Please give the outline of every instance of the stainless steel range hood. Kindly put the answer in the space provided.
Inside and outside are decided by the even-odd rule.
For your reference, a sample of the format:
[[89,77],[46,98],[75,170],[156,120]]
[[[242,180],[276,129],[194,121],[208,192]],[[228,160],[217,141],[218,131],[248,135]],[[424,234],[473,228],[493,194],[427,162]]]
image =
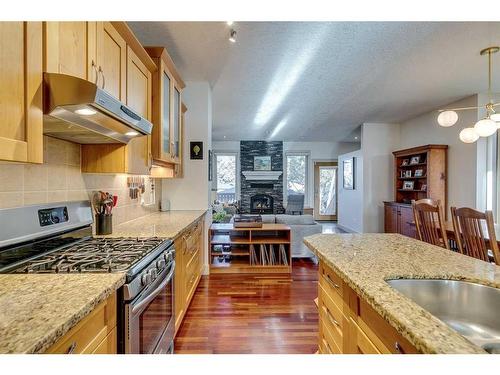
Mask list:
[[44,134],[49,136],[83,144],[128,143],[132,138],[151,134],[153,124],[122,103],[92,82],[72,76],[54,73],[44,73]]

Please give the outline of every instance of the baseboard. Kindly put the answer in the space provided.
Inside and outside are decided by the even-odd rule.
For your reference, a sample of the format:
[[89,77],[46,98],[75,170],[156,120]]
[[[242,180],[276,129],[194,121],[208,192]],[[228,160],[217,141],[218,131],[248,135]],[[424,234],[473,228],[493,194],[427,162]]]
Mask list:
[[342,230],[343,230],[348,233],[361,233],[357,231],[350,228],[337,223],[337,227]]
[[209,269],[210,269],[208,264],[204,264],[203,267],[202,271],[202,275],[209,275]]

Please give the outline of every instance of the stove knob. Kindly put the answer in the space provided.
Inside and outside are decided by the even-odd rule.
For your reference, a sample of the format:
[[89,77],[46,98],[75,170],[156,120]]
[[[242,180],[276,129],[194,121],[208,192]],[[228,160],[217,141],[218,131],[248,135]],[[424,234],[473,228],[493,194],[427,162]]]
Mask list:
[[147,273],[143,273],[141,277],[141,282],[144,287],[150,283],[151,283],[152,279],[150,274],[146,272]]
[[157,273],[156,269],[152,269],[148,271],[150,278],[152,281],[156,279],[157,275]]
[[172,260],[172,253],[170,252],[167,253],[166,252],[164,256],[166,261],[167,262],[171,262]]
[[166,263],[164,259],[161,259],[156,262],[156,267],[159,269],[163,269],[165,267]]

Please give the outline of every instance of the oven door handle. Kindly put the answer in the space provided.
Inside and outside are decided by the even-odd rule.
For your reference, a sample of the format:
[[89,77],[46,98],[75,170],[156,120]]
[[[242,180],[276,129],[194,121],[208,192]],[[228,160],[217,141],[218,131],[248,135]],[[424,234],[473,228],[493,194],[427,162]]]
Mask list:
[[170,281],[172,279],[175,269],[175,259],[172,263],[171,269],[170,271],[163,282],[141,302],[132,308],[132,315],[134,315],[153,300],[163,289]]

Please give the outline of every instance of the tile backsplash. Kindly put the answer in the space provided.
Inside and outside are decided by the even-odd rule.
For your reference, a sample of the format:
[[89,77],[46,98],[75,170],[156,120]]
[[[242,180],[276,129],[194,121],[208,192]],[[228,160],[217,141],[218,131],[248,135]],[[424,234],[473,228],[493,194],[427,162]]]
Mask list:
[[[158,210],[158,201],[161,196],[161,192],[156,192],[156,204],[149,206],[140,205],[140,199],[130,199],[127,184],[127,174],[82,174],[80,168],[80,145],[73,143],[44,136],[44,164],[23,164],[7,162],[0,162],[0,208],[5,208],[36,204],[66,201],[90,199],[92,192],[98,190],[106,191],[118,196],[118,204],[113,210],[113,222],[117,224],[140,217]],[[160,188],[162,184],[156,183],[154,188]]]

